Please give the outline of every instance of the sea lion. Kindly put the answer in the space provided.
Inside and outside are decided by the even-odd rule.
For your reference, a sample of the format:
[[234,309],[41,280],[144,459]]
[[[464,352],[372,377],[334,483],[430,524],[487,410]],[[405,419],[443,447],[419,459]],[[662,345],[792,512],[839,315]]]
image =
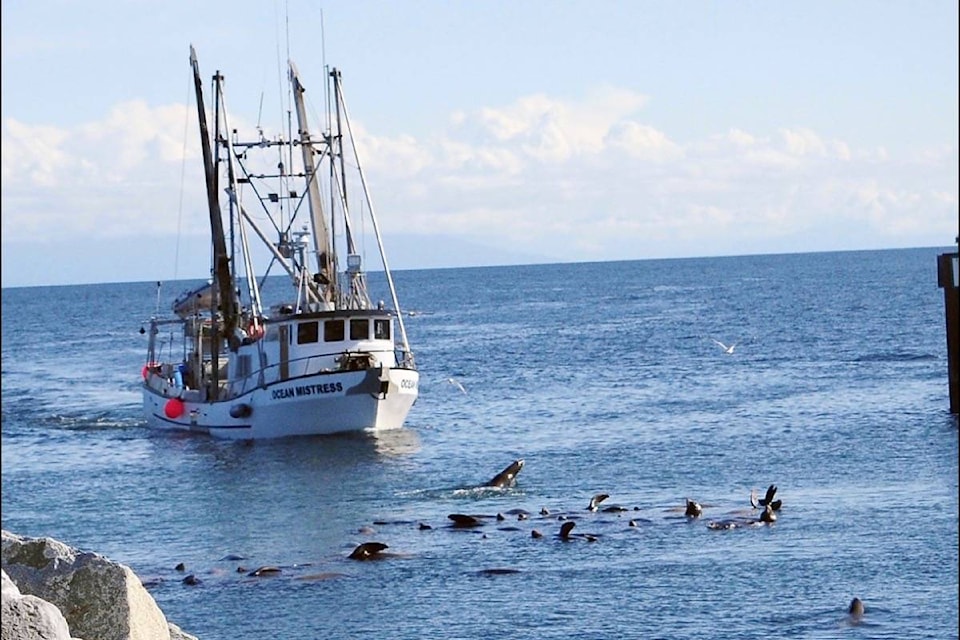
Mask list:
[[524,459],[517,459],[487,482],[485,486],[501,488],[507,488],[513,486],[515,482],[517,474],[520,472],[524,465]]
[[758,526],[765,524],[771,524],[776,521],[777,516],[772,506],[767,504],[757,520],[749,519],[745,518],[716,521],[711,521],[707,523],[707,528],[713,530],[725,530],[734,529],[739,527]]
[[754,508],[765,507],[769,504],[774,511],[781,509],[782,504],[782,500],[774,500],[774,497],[777,491],[777,487],[771,484],[766,491],[765,497],[758,500],[755,490],[751,490],[750,500],[751,504]]
[[686,501],[685,514],[687,517],[694,518],[700,517],[702,514],[702,505],[695,501],[691,500],[687,497]]
[[610,505],[600,510],[605,513],[620,513],[625,512],[629,510],[628,508],[622,505]]
[[772,505],[770,504],[765,505],[763,512],[760,515],[760,521],[766,523],[772,523],[776,521],[777,516]]
[[493,576],[496,575],[507,575],[520,573],[520,570],[511,568],[490,568],[477,571],[477,575]]
[[573,521],[566,521],[561,527],[558,537],[562,540],[567,541],[574,539],[576,537],[582,538],[590,542],[594,542],[598,539],[596,535],[587,533],[583,534],[572,534],[571,532],[576,523]]
[[275,575],[281,573],[281,569],[277,567],[271,566],[262,566],[257,569],[252,571],[247,574],[250,577],[259,577]]
[[452,526],[456,528],[469,528],[482,526],[483,522],[477,517],[465,514],[454,513],[447,516],[452,522]]
[[350,559],[363,561],[375,559],[379,557],[381,552],[388,548],[388,544],[377,542],[366,542],[357,546],[348,556]]
[[605,500],[610,496],[604,493],[598,493],[591,498],[589,503],[587,509],[594,512],[598,510],[599,504]]
[[851,617],[855,619],[858,619],[864,615],[865,611],[864,603],[857,597],[854,597],[851,602],[848,608],[848,612]]

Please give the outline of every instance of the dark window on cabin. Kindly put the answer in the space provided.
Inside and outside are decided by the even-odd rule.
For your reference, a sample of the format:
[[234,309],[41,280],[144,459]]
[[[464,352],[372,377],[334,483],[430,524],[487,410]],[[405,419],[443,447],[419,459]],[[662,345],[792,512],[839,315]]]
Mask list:
[[243,355],[238,357],[236,361],[235,380],[241,380],[251,375],[251,355]]
[[369,321],[366,319],[350,319],[350,340],[364,340],[369,339]]
[[345,335],[344,328],[344,320],[327,320],[324,325],[324,341],[329,342],[340,341],[344,340]]
[[318,322],[316,321],[299,323],[297,329],[297,344],[303,344],[316,343],[318,340]]
[[385,319],[374,319],[374,338],[380,340],[386,340],[390,339],[390,321]]

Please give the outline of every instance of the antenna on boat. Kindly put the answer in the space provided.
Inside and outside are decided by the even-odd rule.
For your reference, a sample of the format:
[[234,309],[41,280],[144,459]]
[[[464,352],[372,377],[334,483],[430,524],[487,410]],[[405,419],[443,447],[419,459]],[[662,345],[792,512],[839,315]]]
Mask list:
[[[332,134],[331,125],[331,119],[330,82],[324,83],[324,98],[326,106],[325,120],[324,125],[326,129],[324,133],[327,138]],[[323,71],[329,76],[330,70],[326,62],[325,41],[325,32],[323,15],[323,11],[321,7],[320,12],[321,53],[321,59]],[[332,154],[332,148],[328,141],[328,149]]]
[[320,12],[320,22],[321,44],[321,58],[322,68],[326,69],[327,65],[326,61],[325,42],[325,34],[323,14],[323,10],[321,7]]
[[262,90],[261,93],[258,111],[258,118],[256,128],[260,136],[261,141],[263,139],[262,118],[262,114],[264,97],[264,93]]
[[155,314],[159,314],[160,304],[160,299],[161,287],[162,285],[161,281],[157,281],[156,285],[156,309]]

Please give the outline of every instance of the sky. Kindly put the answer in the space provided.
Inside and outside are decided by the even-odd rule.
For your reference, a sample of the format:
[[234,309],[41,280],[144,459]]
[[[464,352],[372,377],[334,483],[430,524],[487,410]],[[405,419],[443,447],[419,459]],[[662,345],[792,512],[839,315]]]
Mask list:
[[2,287],[201,278],[209,276],[208,223],[189,60],[193,44],[206,80],[218,69],[224,76],[233,125],[281,120],[279,96],[287,58],[295,60],[308,91],[322,88],[326,65],[339,68],[392,269],[404,269],[950,246],[958,236],[958,4],[955,0],[867,1],[428,0],[276,1],[2,0],[2,234]]

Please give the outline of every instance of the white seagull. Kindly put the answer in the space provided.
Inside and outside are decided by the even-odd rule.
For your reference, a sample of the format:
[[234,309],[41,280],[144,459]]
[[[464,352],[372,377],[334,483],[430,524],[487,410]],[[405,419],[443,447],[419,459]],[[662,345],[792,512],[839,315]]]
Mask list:
[[735,349],[736,343],[734,343],[728,346],[718,340],[714,339],[713,341],[723,349],[725,353],[729,354],[733,354]]
[[462,393],[466,393],[466,389],[464,387],[460,382],[455,379],[451,377],[446,380],[449,383],[453,385],[459,389]]

